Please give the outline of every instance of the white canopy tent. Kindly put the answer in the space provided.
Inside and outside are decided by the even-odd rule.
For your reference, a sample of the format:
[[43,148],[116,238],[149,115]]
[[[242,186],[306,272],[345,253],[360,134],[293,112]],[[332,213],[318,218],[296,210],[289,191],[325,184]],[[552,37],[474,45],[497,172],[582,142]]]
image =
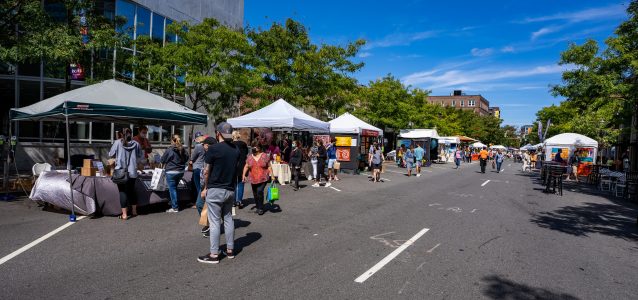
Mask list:
[[355,116],[349,113],[345,113],[340,116],[330,121],[330,133],[355,134],[360,134],[364,130],[369,130],[378,132],[380,136],[383,135],[383,131],[380,129],[363,121]]
[[500,150],[507,150],[507,147],[506,147],[502,145],[495,145],[490,147],[491,149]]
[[457,136],[451,136],[449,137],[440,137],[439,140],[439,144],[447,144],[445,145],[454,144],[459,144],[460,142],[460,138]]
[[486,145],[480,142],[476,142],[472,144],[471,147],[474,148],[482,148],[487,147]]
[[401,138],[410,139],[431,138],[440,139],[440,136],[438,134],[436,129],[401,129],[400,132],[399,137]]
[[314,132],[321,133],[328,133],[330,130],[330,123],[319,120],[305,113],[286,102],[286,100],[280,99],[261,109],[236,118],[232,118],[227,120],[234,128],[270,128],[273,130],[293,130]]
[[562,133],[554,136],[546,140],[543,145],[547,154],[546,156],[546,160],[551,160],[552,158],[550,154],[554,152],[553,148],[567,148],[570,156],[576,148],[593,148],[592,159],[595,159],[598,146],[598,142],[586,136],[574,133]]

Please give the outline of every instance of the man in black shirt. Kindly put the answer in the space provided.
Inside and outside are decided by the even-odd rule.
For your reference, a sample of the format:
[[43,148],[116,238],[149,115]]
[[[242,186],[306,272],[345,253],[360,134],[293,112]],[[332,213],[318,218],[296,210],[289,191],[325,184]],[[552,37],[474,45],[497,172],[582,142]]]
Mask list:
[[232,217],[232,208],[235,197],[235,191],[237,180],[237,166],[239,162],[240,152],[235,144],[232,143],[232,126],[225,122],[221,122],[216,129],[216,137],[219,143],[210,146],[205,156],[205,166],[204,179],[206,186],[202,191],[202,198],[205,198],[208,210],[208,217],[210,229],[210,253],[199,257],[198,261],[204,263],[215,264],[220,261],[219,243],[220,237],[220,224],[223,217],[227,249],[225,254],[229,258],[234,258],[234,223]]

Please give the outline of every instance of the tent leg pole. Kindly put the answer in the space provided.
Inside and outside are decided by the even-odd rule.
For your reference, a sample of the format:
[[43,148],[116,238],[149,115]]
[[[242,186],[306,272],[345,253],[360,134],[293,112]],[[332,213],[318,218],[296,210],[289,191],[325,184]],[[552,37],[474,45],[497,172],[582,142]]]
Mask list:
[[69,183],[71,203],[71,214],[69,217],[69,222],[76,222],[75,207],[74,202],[73,183],[71,169],[70,139],[69,129],[68,110],[68,106],[67,108],[68,103],[65,103],[65,110],[66,132],[66,144],[65,146],[67,150],[67,167],[69,178]]

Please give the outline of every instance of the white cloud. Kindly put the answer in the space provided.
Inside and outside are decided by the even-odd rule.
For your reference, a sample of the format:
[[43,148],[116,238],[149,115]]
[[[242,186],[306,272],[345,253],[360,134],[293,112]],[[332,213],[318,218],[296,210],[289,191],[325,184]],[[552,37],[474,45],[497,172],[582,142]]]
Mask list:
[[369,52],[363,52],[359,53],[358,57],[360,58],[364,58],[372,56],[373,54]]
[[515,52],[515,48],[512,46],[506,46],[502,48],[499,50],[503,53],[511,53]]
[[544,27],[532,33],[531,38],[531,40],[535,40],[541,36],[556,32],[562,29],[562,27],[556,26],[550,26],[548,27]]
[[531,23],[553,21],[565,21],[572,23],[595,20],[614,19],[626,16],[625,6],[621,5],[611,5],[611,6],[588,9],[574,12],[562,13],[551,15],[532,18],[526,18],[518,23]]
[[479,57],[488,56],[492,54],[493,54],[494,50],[493,48],[486,48],[482,49],[478,48],[474,48],[472,49],[471,50],[471,54],[476,57]]
[[566,70],[573,68],[573,66],[567,65],[546,65],[523,69],[490,69],[468,70],[461,70],[457,69],[445,71],[435,70],[419,72],[408,75],[402,78],[403,82],[408,85],[418,85],[428,89],[456,87],[471,84],[475,84],[486,83],[492,85],[498,84],[497,80],[506,80],[518,78],[530,77],[540,75],[561,73]]
[[412,33],[397,33],[388,35],[379,40],[373,40],[368,42],[363,48],[364,50],[368,50],[376,48],[383,48],[397,46],[405,46],[409,45],[414,42],[431,38],[436,37],[440,31],[431,31],[427,31]]

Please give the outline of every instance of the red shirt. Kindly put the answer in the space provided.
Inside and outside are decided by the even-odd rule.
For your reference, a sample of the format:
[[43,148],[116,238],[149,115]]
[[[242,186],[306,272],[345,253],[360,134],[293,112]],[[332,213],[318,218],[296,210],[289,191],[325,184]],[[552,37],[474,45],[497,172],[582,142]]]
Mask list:
[[258,157],[257,161],[253,155],[249,155],[246,161],[246,165],[248,166],[250,172],[249,177],[251,184],[257,184],[267,182],[269,178],[269,173],[268,169],[270,160],[269,155],[265,153],[261,153],[259,159]]

